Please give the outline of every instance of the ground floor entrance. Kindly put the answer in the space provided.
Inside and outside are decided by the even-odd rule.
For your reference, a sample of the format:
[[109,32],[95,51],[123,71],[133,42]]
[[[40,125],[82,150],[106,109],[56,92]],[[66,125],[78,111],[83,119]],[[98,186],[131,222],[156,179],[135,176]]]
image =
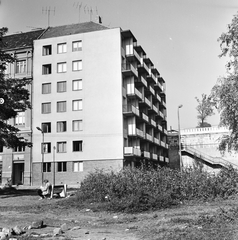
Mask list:
[[20,162],[13,162],[13,167],[12,182],[13,185],[20,185],[24,184],[24,162],[18,163]]

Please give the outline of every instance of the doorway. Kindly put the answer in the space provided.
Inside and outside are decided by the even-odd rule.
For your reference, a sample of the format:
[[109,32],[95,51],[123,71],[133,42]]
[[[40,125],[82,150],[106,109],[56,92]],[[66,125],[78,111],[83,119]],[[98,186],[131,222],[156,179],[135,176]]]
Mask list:
[[24,183],[24,163],[18,163],[14,162],[13,165],[12,181],[12,184],[15,185],[23,185]]

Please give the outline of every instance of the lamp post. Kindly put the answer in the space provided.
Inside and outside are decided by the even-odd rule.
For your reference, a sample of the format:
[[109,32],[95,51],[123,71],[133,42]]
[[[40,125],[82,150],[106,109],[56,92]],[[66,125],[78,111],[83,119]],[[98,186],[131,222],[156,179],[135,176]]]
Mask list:
[[53,150],[53,185],[55,185],[55,154],[56,148],[54,145]]
[[178,106],[178,137],[179,151],[179,159],[180,167],[180,171],[182,171],[183,165],[182,161],[181,148],[181,140],[180,125],[180,120],[179,113],[179,109],[183,107],[182,103],[181,105]]
[[41,168],[42,178],[42,182],[43,184],[44,176],[43,168],[44,158],[44,152],[45,148],[44,143],[44,132],[40,127],[36,127],[36,129],[40,131],[42,134],[42,145],[41,149],[42,153],[42,159]]

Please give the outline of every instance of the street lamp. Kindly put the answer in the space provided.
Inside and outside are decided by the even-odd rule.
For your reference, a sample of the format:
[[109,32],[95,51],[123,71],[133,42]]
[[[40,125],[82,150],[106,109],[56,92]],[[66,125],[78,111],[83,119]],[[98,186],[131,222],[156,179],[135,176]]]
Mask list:
[[55,154],[56,148],[54,145],[53,150],[53,185],[55,185]]
[[42,178],[42,182],[43,184],[44,176],[43,168],[44,158],[44,149],[45,151],[44,142],[44,132],[40,127],[36,127],[37,131],[38,129],[42,134],[42,149],[41,147],[42,155],[42,159],[41,168]]
[[181,140],[180,125],[180,120],[179,113],[179,109],[183,107],[182,103],[181,105],[178,106],[178,137],[179,151],[179,159],[180,167],[180,171],[182,171],[183,165],[182,161],[181,148]]

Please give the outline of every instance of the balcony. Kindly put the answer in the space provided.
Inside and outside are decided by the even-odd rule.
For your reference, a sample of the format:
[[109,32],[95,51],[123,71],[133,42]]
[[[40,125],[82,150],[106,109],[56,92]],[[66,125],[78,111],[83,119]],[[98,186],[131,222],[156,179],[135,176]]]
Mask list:
[[133,52],[127,53],[127,51],[125,55],[127,59],[127,60],[131,62],[133,61],[137,61],[138,64],[140,64],[141,60],[141,58],[135,49],[133,49]]
[[143,98],[142,93],[138,90],[135,88],[134,89],[130,90],[132,89],[129,90],[131,91],[127,90],[127,97],[129,98],[133,97],[134,98],[135,97],[139,99],[140,100],[144,99]]
[[144,138],[144,132],[142,130],[135,128],[128,128],[128,136],[132,136]]
[[160,146],[160,140],[154,137],[154,143]]
[[165,101],[162,100],[162,104],[164,108],[166,108],[166,104]]
[[124,105],[123,108],[123,114],[126,116],[131,116],[135,115],[139,117],[140,115],[139,109],[132,105]]
[[131,64],[125,63],[127,64],[122,64],[122,71],[123,75],[127,77],[128,76],[133,76],[138,77],[138,72],[135,67]]
[[161,91],[163,91],[163,87],[162,87],[161,83],[157,82],[156,83],[154,86],[155,89]]
[[139,148],[131,147],[124,147],[124,155],[127,156],[136,156],[140,157],[141,155],[141,150]]
[[143,62],[141,62],[140,65],[137,66],[139,73],[146,73],[144,74],[149,75],[149,67]]
[[153,153],[152,152],[151,157],[153,160],[158,160],[158,155]]
[[150,108],[151,108],[151,104],[152,105],[150,100],[145,97],[144,100],[145,104]]
[[150,135],[146,133],[146,135],[145,135],[147,140],[153,142],[153,137]]
[[149,91],[150,91],[152,95],[155,95],[155,91],[150,85],[149,87]]
[[145,122],[149,123],[149,118],[146,114],[142,113],[141,112],[141,117]]
[[143,86],[147,88],[147,81],[141,76],[139,77],[137,78],[139,79],[135,79],[135,84],[140,85],[138,86]]
[[152,119],[150,119],[150,122],[153,127],[156,127],[156,122]]
[[165,142],[161,141],[161,146],[165,148],[166,146]]
[[163,132],[163,130],[162,126],[158,124],[157,126],[159,130],[159,131]]
[[159,156],[159,160],[162,162],[164,162],[164,157],[163,156]]
[[157,115],[158,113],[158,108],[156,106],[152,105],[152,108]]
[[157,94],[156,93],[156,97],[159,102],[161,102],[161,97]]
[[168,135],[168,132],[164,127],[163,131],[165,135]]
[[145,151],[144,150],[142,154],[143,156],[144,157],[150,159],[150,152]]
[[169,158],[167,157],[165,157],[165,162],[168,163],[169,163]]
[[159,112],[159,116],[163,118],[164,118],[164,114],[160,111]]
[[148,76],[147,74],[147,81],[150,82],[154,82],[152,83],[156,84],[156,78],[151,72]]

